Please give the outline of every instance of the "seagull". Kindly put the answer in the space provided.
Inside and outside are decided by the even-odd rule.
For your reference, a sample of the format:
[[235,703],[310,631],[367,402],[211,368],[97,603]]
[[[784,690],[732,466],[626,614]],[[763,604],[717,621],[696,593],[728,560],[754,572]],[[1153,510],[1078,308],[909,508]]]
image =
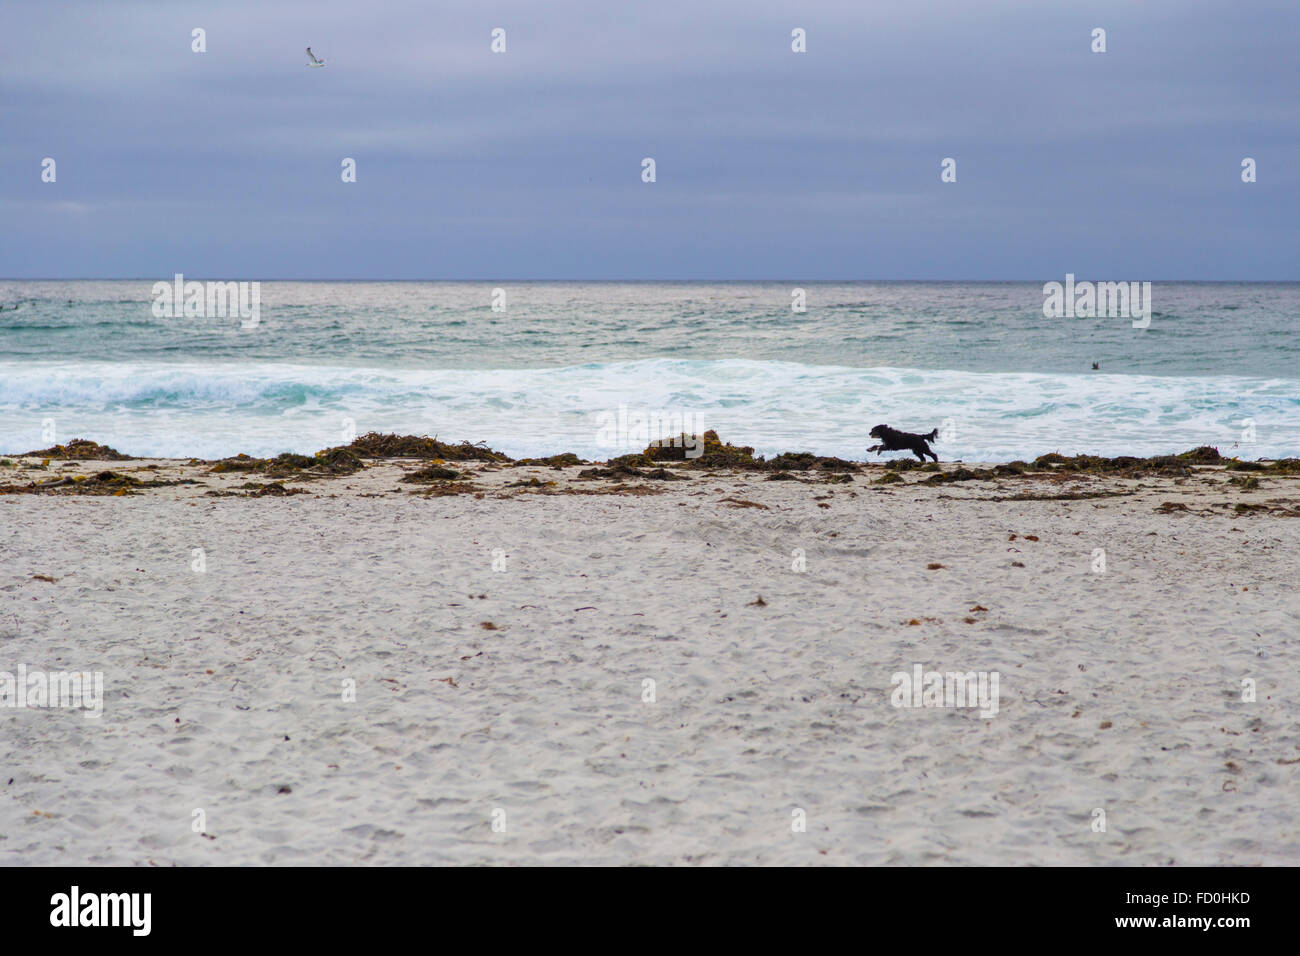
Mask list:
[[323,67],[325,64],[325,60],[318,58],[314,55],[309,47],[306,48],[306,52],[310,59],[310,63],[306,64],[309,67]]

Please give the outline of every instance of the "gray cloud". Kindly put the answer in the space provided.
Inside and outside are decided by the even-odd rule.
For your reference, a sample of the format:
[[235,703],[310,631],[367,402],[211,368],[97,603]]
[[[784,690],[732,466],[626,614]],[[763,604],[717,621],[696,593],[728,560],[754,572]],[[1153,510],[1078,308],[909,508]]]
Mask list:
[[[1030,2],[745,2],[628,4],[504,2],[456,6],[401,2],[71,3],[4,3],[0,55],[4,134],[0,139],[0,276],[208,274],[303,277],[860,277],[1043,278],[1070,272],[1157,278],[1295,278],[1300,146],[1296,117],[1299,15],[1293,2],[1097,3],[1083,11]],[[1248,154],[1259,161],[1259,183],[1241,184],[1238,163]],[[939,159],[957,157],[958,183],[939,183]],[[1091,27],[1107,28],[1109,53],[1088,51]],[[808,29],[808,54],[789,52],[791,27]],[[509,53],[489,53],[490,29],[508,30]],[[41,157],[57,158],[58,183],[39,182]],[[640,183],[641,157],[656,157],[659,182]],[[206,28],[208,53],[190,53],[190,28]],[[339,161],[354,156],[360,181],[341,184]],[[306,45],[328,60],[326,70],[305,69]]]

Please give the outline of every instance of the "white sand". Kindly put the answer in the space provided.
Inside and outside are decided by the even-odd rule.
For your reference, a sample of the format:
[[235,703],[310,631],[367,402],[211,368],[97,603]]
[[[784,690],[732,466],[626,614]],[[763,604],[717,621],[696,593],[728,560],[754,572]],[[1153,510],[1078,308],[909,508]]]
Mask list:
[[[1129,497],[989,502],[991,496],[1138,487],[1118,480],[970,482],[943,486],[870,484],[880,470],[845,485],[775,481],[748,473],[655,484],[661,495],[564,495],[521,489],[422,499],[395,479],[415,464],[386,462],[353,477],[306,483],[313,495],[255,499],[203,497],[205,489],[244,482],[165,462],[160,474],[188,473],[208,483],[120,497],[0,494],[0,666],[103,671],[104,716],[54,709],[0,709],[0,862],[7,864],[1122,864],[1126,865],[1300,863],[1300,596],[1298,480],[1270,479],[1243,493],[1213,471],[1183,483],[1149,478]],[[890,676],[919,662],[936,671],[998,671],[1000,712],[892,707]],[[610,482],[573,482],[577,469],[505,468],[475,479],[491,490],[526,476],[607,490]],[[1227,506],[1244,499],[1276,510],[1235,516]],[[70,472],[141,467],[125,462],[73,466]],[[1257,701],[1242,702],[1242,678],[1256,680]],[[342,679],[356,680],[356,702],[341,701]],[[205,549],[206,572],[193,572],[191,548]],[[806,811],[807,833],[791,832],[794,809]],[[193,810],[205,811],[207,837],[192,831]],[[1106,549],[1107,572],[1092,571],[1095,548]],[[656,702],[642,702],[643,679],[656,681]],[[1191,512],[1159,513],[1169,500],[1188,502]],[[794,548],[806,551],[806,573],[792,571]],[[1094,808],[1106,811],[1106,832],[1093,832]],[[505,833],[492,830],[494,808],[505,810]],[[493,571],[493,549],[506,552],[506,571]]]

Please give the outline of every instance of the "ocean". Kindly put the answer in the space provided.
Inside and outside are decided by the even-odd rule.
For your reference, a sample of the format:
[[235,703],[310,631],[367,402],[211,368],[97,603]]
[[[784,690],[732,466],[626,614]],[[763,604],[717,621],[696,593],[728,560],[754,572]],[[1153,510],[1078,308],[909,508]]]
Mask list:
[[[1044,452],[1152,455],[1211,445],[1245,459],[1300,456],[1300,283],[1153,283],[1150,327],[1135,329],[1129,317],[1046,318],[1043,282],[262,282],[257,327],[233,318],[155,316],[154,280],[0,282],[0,451],[15,453],[86,437],[138,456],[213,458],[236,454],[310,453],[370,431],[427,434],[449,441],[480,441],[516,457],[571,451],[592,459],[639,450],[658,428],[709,428],[764,455],[794,450],[863,459],[873,424],[941,434],[935,448],[942,460],[1031,460]],[[796,288],[804,290],[805,312],[791,309]]]

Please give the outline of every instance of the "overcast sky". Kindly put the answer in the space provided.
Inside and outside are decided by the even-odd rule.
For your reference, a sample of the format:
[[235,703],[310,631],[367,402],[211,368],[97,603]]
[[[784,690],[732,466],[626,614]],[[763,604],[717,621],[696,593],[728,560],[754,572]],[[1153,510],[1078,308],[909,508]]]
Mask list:
[[[945,278],[1300,279],[1300,4],[1296,0],[1068,2],[992,0],[537,0],[434,3],[429,0],[228,0],[224,2],[0,0],[0,277],[31,277],[398,278]],[[939,181],[944,157],[957,159],[957,183]],[[507,53],[490,52],[492,28],[506,29]],[[1258,183],[1241,182],[1242,158],[1256,159]],[[1091,53],[1093,27],[1106,28],[1107,53]],[[340,181],[342,158],[356,159],[357,183]],[[656,159],[657,183],[641,182],[643,156]],[[41,182],[42,158],[56,159],[57,183]],[[793,28],[807,30],[807,53],[791,52]],[[205,29],[207,53],[191,52],[192,28]],[[306,45],[328,64],[307,69]]]

